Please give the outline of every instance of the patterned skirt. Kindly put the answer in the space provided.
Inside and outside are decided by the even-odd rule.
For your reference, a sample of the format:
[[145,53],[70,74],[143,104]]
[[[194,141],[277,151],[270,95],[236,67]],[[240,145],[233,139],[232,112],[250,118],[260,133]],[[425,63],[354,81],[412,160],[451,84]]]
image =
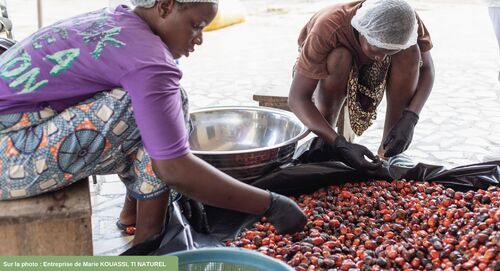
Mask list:
[[[0,155],[0,200],[7,200],[28,197],[60,189],[88,176],[97,175],[117,174],[126,186],[129,193],[139,200],[156,197],[170,188],[154,174],[150,157],[143,148],[139,132],[133,114],[130,98],[126,91],[117,88],[107,92],[101,92],[86,100],[59,113],[49,108],[34,112],[0,115],[0,147],[3,151]],[[187,96],[181,88],[186,119],[188,124]]]

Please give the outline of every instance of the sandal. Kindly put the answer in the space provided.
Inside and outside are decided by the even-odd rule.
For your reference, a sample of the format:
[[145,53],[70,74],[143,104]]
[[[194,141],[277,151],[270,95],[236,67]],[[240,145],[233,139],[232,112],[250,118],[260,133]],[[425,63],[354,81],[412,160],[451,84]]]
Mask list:
[[121,223],[119,219],[118,219],[116,223],[117,228],[124,232],[125,234],[130,235],[134,235],[136,230],[135,224],[128,224],[128,225]]

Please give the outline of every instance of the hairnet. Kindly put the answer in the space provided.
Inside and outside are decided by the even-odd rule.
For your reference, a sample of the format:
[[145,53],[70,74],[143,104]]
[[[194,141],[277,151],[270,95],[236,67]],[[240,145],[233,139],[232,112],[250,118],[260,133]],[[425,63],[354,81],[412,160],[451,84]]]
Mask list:
[[[150,8],[154,6],[157,1],[158,0],[131,0],[131,3],[135,6],[146,8]],[[218,0],[175,0],[176,2],[183,3],[213,3],[218,4]]]
[[366,0],[357,11],[351,21],[351,25],[362,35],[366,38],[369,44],[381,48],[389,50],[403,50],[417,43],[417,26],[416,15],[413,9],[408,3],[403,0]]

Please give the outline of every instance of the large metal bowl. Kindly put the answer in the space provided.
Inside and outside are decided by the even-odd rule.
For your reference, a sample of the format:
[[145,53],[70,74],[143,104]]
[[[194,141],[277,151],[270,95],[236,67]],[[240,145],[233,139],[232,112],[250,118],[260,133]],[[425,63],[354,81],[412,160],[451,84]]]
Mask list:
[[189,141],[192,152],[199,157],[229,175],[239,180],[247,182],[253,180],[290,161],[294,153],[298,141],[307,135],[307,129],[293,113],[278,109],[263,107],[241,107],[216,107],[204,108],[193,111],[190,115],[194,128]]

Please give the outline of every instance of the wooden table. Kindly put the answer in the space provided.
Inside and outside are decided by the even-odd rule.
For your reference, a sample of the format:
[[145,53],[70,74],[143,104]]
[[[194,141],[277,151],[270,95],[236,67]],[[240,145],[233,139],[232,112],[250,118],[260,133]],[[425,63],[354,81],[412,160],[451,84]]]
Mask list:
[[[277,90],[269,91],[265,90],[256,92],[253,96],[253,100],[258,102],[260,107],[261,106],[276,108],[291,111],[288,105],[288,90],[284,90],[276,91]],[[344,136],[349,142],[352,142],[355,136],[354,132],[352,130],[348,121],[349,117],[345,106],[343,106],[339,114],[336,126],[337,128],[337,133]]]

